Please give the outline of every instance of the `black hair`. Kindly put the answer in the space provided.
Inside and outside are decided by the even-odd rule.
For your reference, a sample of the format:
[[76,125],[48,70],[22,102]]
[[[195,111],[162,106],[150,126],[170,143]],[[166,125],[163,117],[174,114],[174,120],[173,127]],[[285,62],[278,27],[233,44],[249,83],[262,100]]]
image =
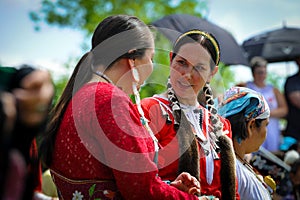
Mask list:
[[220,50],[219,44],[213,35],[200,31],[191,31],[191,33],[187,32],[187,34],[180,36],[174,44],[173,49],[173,53],[171,59],[172,60],[173,60],[175,56],[176,56],[180,49],[184,44],[190,43],[197,42],[208,51],[211,56],[212,60],[210,66],[211,64],[211,69],[212,71],[219,62],[220,56],[219,48]]
[[[249,135],[247,131],[247,124],[250,122],[246,119],[245,114],[245,109],[240,112],[230,116],[226,117],[230,122],[232,131],[233,138],[238,139],[245,140]],[[255,124],[257,128],[260,128],[262,124],[262,122],[266,119],[255,119]]]
[[[46,167],[50,167],[52,160],[52,155],[57,132],[68,104],[74,94],[86,83],[91,79],[94,72],[94,66],[101,65],[105,67],[104,70],[112,66],[112,63],[121,58],[127,57],[128,58],[135,58],[143,56],[147,48],[153,48],[153,36],[148,26],[136,17],[127,15],[114,15],[106,18],[97,26],[92,37],[92,50],[83,55],[76,66],[60,98],[58,102],[50,114],[50,121],[48,125],[46,134],[43,136],[40,147],[40,151],[42,159]],[[117,41],[112,37],[118,37]],[[128,33],[125,35],[121,35],[124,33]],[[120,46],[124,48],[120,50]]]

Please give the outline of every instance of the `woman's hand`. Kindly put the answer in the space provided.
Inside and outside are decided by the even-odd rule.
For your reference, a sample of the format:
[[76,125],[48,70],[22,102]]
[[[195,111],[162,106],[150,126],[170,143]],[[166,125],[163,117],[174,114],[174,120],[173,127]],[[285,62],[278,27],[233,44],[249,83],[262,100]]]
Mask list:
[[194,177],[189,174],[190,173],[183,172],[172,182],[169,184],[171,185],[182,191],[186,192],[190,194],[200,195],[201,190],[199,181]]

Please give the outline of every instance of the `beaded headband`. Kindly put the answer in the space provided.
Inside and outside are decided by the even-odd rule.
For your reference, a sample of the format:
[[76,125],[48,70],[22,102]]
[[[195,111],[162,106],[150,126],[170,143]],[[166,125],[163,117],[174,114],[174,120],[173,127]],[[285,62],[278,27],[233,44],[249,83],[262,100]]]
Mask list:
[[186,32],[182,34],[182,35],[178,37],[174,44],[175,47],[176,45],[183,37],[193,34],[197,34],[201,35],[210,40],[214,47],[216,51],[216,65],[218,65],[220,60],[220,53],[219,46],[215,38],[210,34],[209,33],[198,30],[193,30]]

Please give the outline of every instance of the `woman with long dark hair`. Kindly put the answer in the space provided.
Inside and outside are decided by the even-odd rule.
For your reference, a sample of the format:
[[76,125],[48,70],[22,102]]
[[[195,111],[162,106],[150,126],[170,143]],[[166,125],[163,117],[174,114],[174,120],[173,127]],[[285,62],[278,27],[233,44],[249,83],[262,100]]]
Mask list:
[[50,168],[53,179],[57,187],[60,198],[65,199],[161,199],[199,199],[193,193],[199,193],[199,187],[195,178],[186,173],[181,174],[177,180],[171,184],[187,192],[183,192],[161,181],[157,174],[157,167],[155,162],[158,145],[156,140],[144,117],[143,112],[134,106],[128,95],[134,93],[138,104],[139,96],[138,89],[152,72],[152,60],[154,53],[154,40],[150,29],[136,17],[124,15],[109,16],[101,22],[97,27],[92,38],[92,50],[84,55],[77,65],[60,99],[51,114],[47,135],[44,136],[41,147],[41,151],[45,164]]

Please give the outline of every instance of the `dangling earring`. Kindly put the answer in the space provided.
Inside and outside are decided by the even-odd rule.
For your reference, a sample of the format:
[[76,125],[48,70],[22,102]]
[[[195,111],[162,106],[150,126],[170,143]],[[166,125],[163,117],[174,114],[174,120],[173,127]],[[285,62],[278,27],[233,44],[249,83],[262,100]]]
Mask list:
[[132,85],[133,92],[134,94],[135,102],[137,106],[138,111],[140,115],[140,120],[142,124],[146,129],[149,133],[154,143],[155,151],[154,161],[157,165],[158,161],[158,152],[159,148],[158,141],[151,129],[145,116],[143,110],[141,106],[141,101],[139,92],[137,86],[138,81],[139,83],[139,74],[136,68],[132,68],[132,73],[133,77],[136,82],[133,82]]
[[140,80],[139,74],[137,69],[134,67],[133,67],[131,71],[132,71],[132,75],[135,82],[138,83]]
[[239,136],[237,139],[238,144],[241,144],[242,140]]

